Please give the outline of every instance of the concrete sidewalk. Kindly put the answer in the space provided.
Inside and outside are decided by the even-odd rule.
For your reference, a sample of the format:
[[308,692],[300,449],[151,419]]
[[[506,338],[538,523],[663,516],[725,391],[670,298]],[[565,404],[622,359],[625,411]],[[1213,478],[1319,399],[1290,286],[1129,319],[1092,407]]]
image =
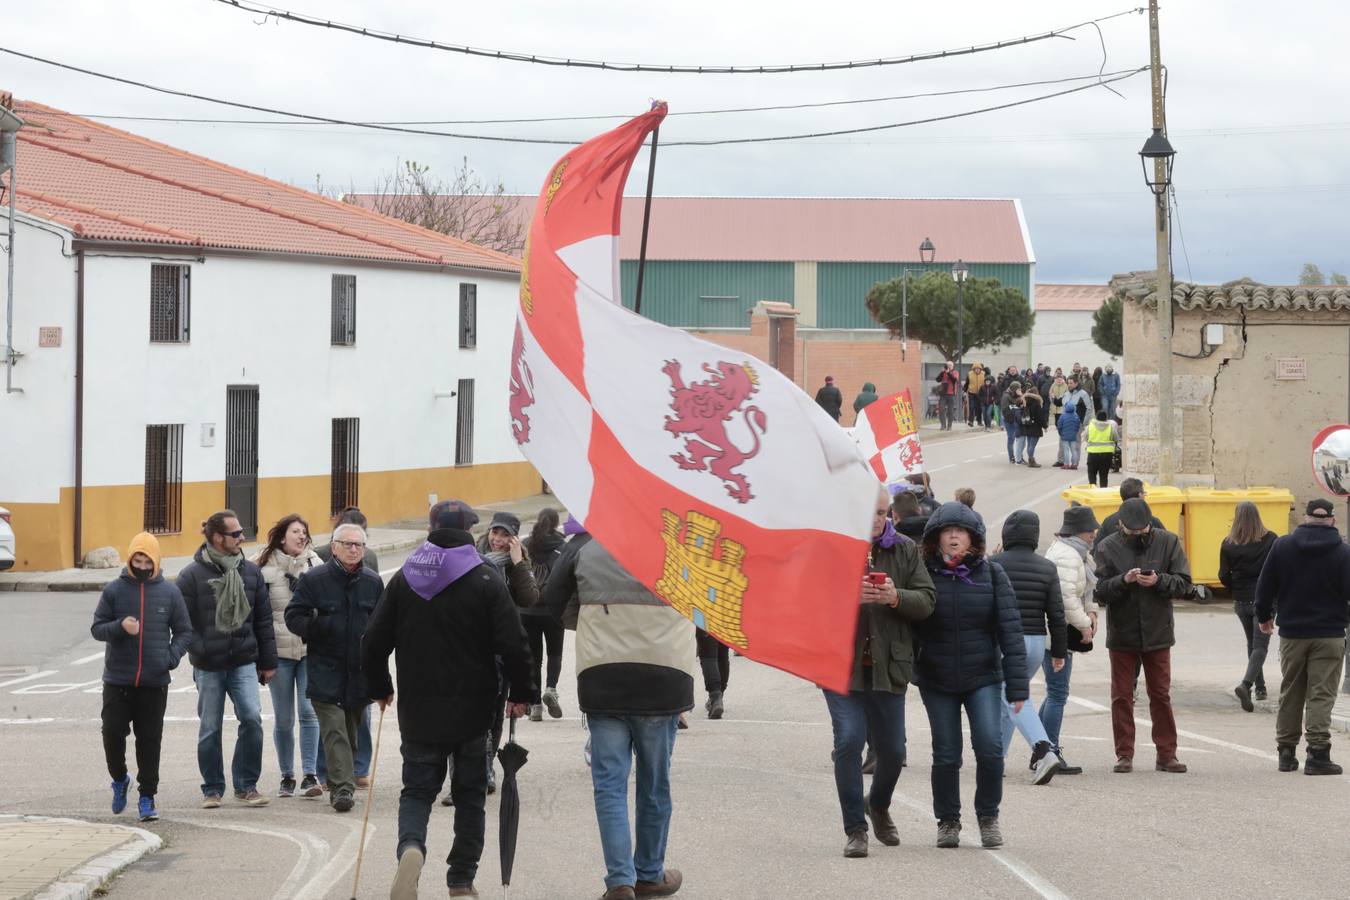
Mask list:
[[33,816],[0,816],[0,900],[72,900],[92,897],[120,871],[147,853],[157,849],[163,844],[159,837],[143,829]]
[[[1350,694],[1339,693],[1331,717],[1331,730],[1350,734]],[[1253,701],[1256,709],[1273,714],[1278,713],[1278,694],[1279,688],[1278,679],[1268,685],[1270,689],[1268,699],[1263,701]]]
[[[0,574],[0,591],[42,592],[47,591],[101,591],[121,570],[112,568],[101,569],[72,568],[45,572],[12,572]],[[393,553],[418,546],[426,537],[426,525],[424,519],[401,521],[368,529],[368,544],[378,554]],[[474,531],[476,535],[485,531],[495,512],[511,512],[522,520],[522,536],[544,506],[563,509],[552,494],[540,494],[508,501],[498,501],[474,507],[481,521]],[[190,556],[164,558],[162,568],[166,578],[174,578],[192,561]],[[243,546],[245,557],[252,558],[263,548],[261,543],[253,543]],[[315,545],[328,544],[330,532],[312,535]]]

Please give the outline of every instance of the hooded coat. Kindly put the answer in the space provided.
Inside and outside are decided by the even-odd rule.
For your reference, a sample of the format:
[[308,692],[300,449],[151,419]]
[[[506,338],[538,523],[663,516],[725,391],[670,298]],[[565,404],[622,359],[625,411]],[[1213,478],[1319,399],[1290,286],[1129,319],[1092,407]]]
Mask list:
[[512,703],[530,703],[531,656],[519,613],[499,572],[479,556],[469,532],[446,528],[434,530],[391,579],[368,624],[361,642],[361,665],[373,700],[396,694],[389,666],[391,652],[397,662],[397,709],[400,731],[406,740],[430,743],[457,743],[489,732],[498,708],[498,656],[502,658]]
[[305,642],[307,650],[307,696],[312,701],[336,705],[348,710],[359,710],[370,702],[362,675],[360,657],[362,636],[385,586],[379,574],[361,565],[352,573],[335,557],[320,567],[309,570],[300,577],[294,595],[285,610],[285,623],[288,630]]
[[1344,637],[1350,618],[1350,550],[1335,527],[1306,523],[1298,526],[1291,534],[1277,538],[1261,572],[1256,590],[1255,611],[1258,621],[1265,622],[1278,614],[1277,623],[1281,638],[1303,639]]
[[[939,553],[924,559],[937,591],[934,614],[916,625],[921,644],[915,679],[923,689],[963,695],[991,684],[1005,683],[1005,699],[1012,703],[1029,698],[1025,650],[1016,595],[1006,573],[999,564],[982,557],[964,560],[965,573],[947,566]],[[948,502],[931,517],[925,533],[925,543],[947,526],[957,526],[983,538],[985,526],[973,510],[958,502]]]
[[1120,377],[1119,374],[1113,371],[1107,371],[1100,377],[1098,386],[1102,397],[1115,397],[1119,395],[1121,387]]
[[539,598],[539,588],[533,575],[533,563],[528,548],[523,547],[522,560],[518,563],[513,563],[508,559],[500,563],[491,556],[490,532],[482,535],[476,546],[484,561],[498,570],[508,585],[509,591],[518,608],[525,609],[535,605]]
[[[94,615],[90,633],[95,639],[106,643],[102,681],[106,684],[135,687],[166,687],[171,681],[170,671],[176,668],[192,639],[192,630],[186,606],[178,588],[162,576],[159,544],[151,534],[141,533],[132,540],[127,555],[128,561],[138,552],[152,559],[154,566],[149,580],[139,580],[132,573],[130,564],[102,591]],[[135,618],[140,626],[137,635],[128,634],[121,624],[128,616]]]
[[175,583],[182,594],[191,620],[193,635],[188,654],[193,666],[208,671],[225,671],[253,663],[260,671],[275,670],[277,663],[277,651],[269,592],[259,568],[249,560],[241,560],[240,573],[252,613],[239,628],[227,633],[216,629],[216,600],[209,581],[221,577],[219,569],[210,561],[203,544],[195,554],[191,563],[181,571]]
[[1003,552],[992,557],[992,561],[1003,567],[1014,589],[1020,613],[1023,635],[1044,636],[1048,632],[1050,639],[1050,657],[1064,659],[1067,648],[1065,613],[1058,570],[1055,563],[1035,553],[1040,539],[1040,521],[1035,512],[1018,509],[1008,516],[1002,528]]
[[984,369],[981,364],[977,363],[969,370],[966,379],[966,393],[979,395],[985,381]]
[[853,407],[855,414],[859,413],[863,408],[877,401],[878,397],[875,386],[872,382],[865,382],[860,392],[856,397],[853,403]]

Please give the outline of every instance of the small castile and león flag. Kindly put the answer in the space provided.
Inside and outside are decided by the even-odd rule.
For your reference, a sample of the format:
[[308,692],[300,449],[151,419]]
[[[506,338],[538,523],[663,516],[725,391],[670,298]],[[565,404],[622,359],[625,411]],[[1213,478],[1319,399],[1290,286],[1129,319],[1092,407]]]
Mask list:
[[922,450],[918,435],[918,425],[910,391],[906,389],[880,398],[863,408],[850,432],[877,478],[888,485],[903,481],[906,476],[923,472],[924,464]]
[[848,689],[862,573],[870,542],[872,510],[880,487],[849,435],[786,377],[753,357],[704,341],[637,315],[620,304],[618,252],[622,190],[637,152],[667,113],[663,103],[562,156],[546,177],[528,233],[511,365],[510,414],[513,437],[561,501],[631,574],[694,623],[744,655],[840,692]]

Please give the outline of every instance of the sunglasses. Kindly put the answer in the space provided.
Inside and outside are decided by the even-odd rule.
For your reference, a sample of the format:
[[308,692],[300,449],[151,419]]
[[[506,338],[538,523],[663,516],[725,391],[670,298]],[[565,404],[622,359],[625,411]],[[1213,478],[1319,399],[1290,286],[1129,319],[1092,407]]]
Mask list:
[[243,529],[233,530],[235,531],[223,532],[226,536],[237,539],[241,538],[245,535],[245,531]]

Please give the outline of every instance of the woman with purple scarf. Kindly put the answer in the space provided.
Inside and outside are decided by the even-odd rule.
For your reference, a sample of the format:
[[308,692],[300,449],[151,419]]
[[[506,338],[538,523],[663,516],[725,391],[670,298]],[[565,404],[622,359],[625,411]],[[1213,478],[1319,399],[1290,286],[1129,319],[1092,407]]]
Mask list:
[[[879,842],[893,846],[899,844],[899,834],[888,810],[905,755],[904,696],[911,678],[915,653],[914,624],[928,617],[934,609],[934,587],[913,542],[897,533],[889,519],[889,496],[881,489],[873,505],[873,540],[864,572],[860,572],[860,593],[852,673],[847,694],[824,690],[833,730],[833,757],[835,779],[846,833],[845,857],[856,858],[868,856],[868,818]],[[876,756],[876,767],[869,795],[864,800],[862,755],[869,733]]]
[[1001,566],[985,557],[985,529],[982,520],[966,505],[949,501],[931,517],[924,532],[922,555],[936,588],[935,612],[917,626],[922,651],[916,665],[916,681],[929,718],[933,749],[932,790],[935,817],[938,821],[937,847],[959,847],[961,800],[959,778],[962,756],[961,712],[964,707],[969,724],[976,762],[975,805],[983,847],[996,848],[1003,843],[998,819],[1004,766],[1001,727],[1004,694],[1018,713],[1029,695],[1026,660],[1019,609],[1012,584]]

